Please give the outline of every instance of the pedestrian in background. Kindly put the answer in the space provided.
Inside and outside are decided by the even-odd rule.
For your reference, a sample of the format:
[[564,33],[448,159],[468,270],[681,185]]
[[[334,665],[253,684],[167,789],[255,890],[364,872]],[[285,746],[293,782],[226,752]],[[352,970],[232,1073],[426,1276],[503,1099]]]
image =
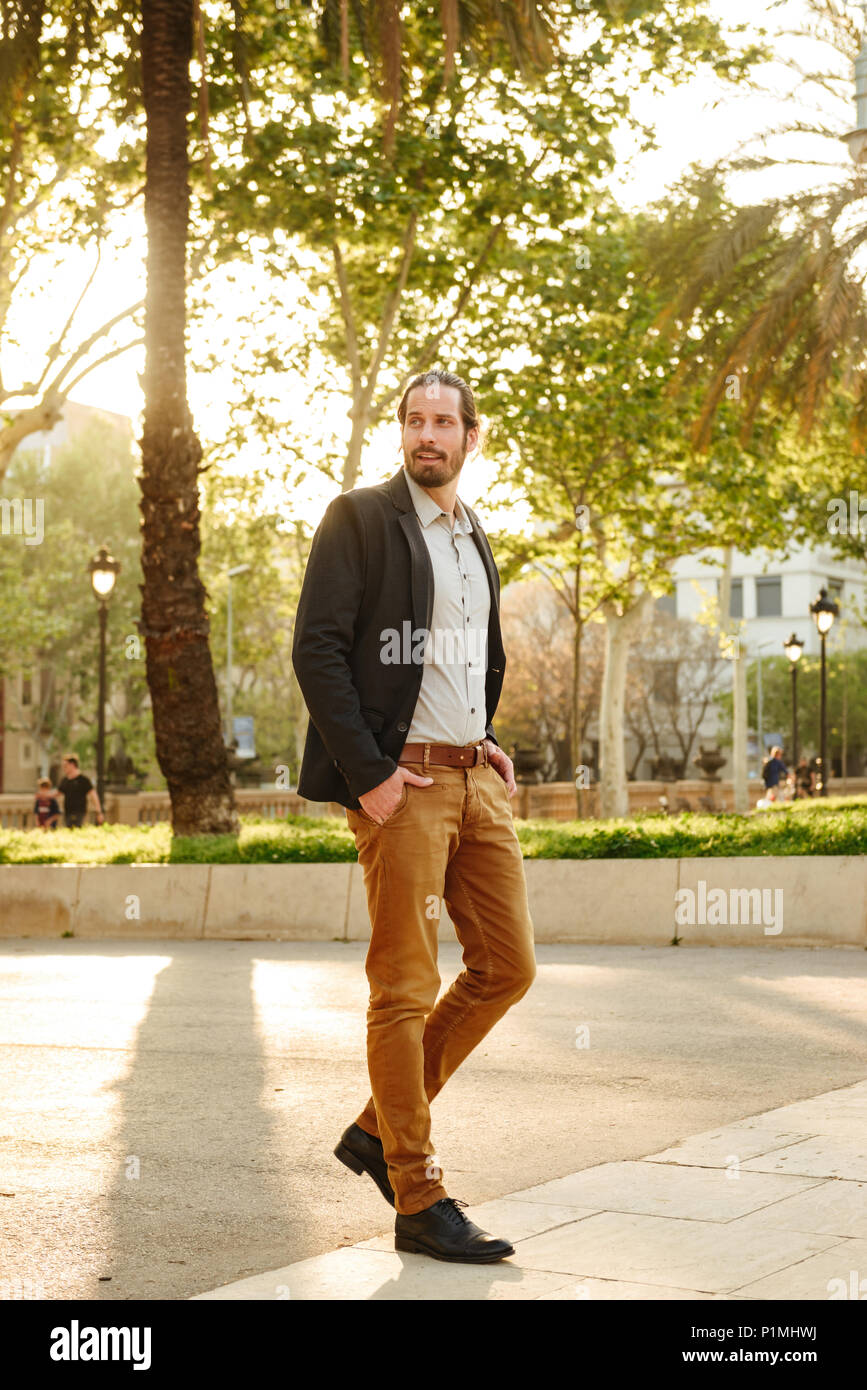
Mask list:
[[795,771],[795,796],[798,800],[814,796],[814,774],[803,756],[797,764]]
[[51,782],[50,778],[40,778],[38,784],[38,788],[34,804],[34,810],[37,826],[42,829],[56,829],[61,816],[61,809]]
[[[764,784],[769,793],[775,790],[788,775],[788,770],[782,759],[782,747],[776,746],[771,749],[771,754],[763,766],[762,773]],[[771,799],[776,800],[776,793]]]
[[64,815],[67,828],[80,828],[84,822],[89,804],[96,812],[99,824],[103,824],[104,818],[97,792],[92,782],[79,769],[79,761],[76,754],[68,754],[62,760],[64,776],[57,787],[64,800]]

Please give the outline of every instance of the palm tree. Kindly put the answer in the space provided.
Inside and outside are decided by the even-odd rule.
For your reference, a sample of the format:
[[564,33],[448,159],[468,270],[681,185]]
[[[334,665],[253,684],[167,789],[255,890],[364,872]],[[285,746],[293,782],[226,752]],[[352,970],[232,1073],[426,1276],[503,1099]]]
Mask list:
[[[867,442],[867,310],[864,293],[867,204],[866,164],[852,164],[840,146],[851,84],[850,65],[858,49],[857,25],[834,0],[811,0],[815,19],[810,38],[822,37],[835,51],[838,71],[799,72],[803,89],[832,94],[841,104],[836,130],[824,111],[814,119],[797,121],[758,138],[790,137],[826,139],[827,158],[806,159],[781,153],[745,154],[686,179],[683,200],[660,223],[655,258],[659,276],[682,288],[674,294],[658,325],[682,331],[683,363],[673,387],[705,379],[704,401],[693,426],[692,441],[700,450],[708,450],[717,413],[724,398],[744,401],[740,440],[749,441],[763,400],[797,418],[803,438],[809,436],[832,403],[839,409],[845,401],[853,443],[860,450]],[[811,174],[812,187],[737,207],[722,191],[726,173],[767,174],[795,164],[826,171],[824,175]]]
[[[555,59],[558,26],[564,22],[564,4],[546,0],[519,0],[514,4],[503,0],[439,0],[439,19],[444,45],[441,78],[445,85],[454,77],[457,52],[491,60],[499,53],[523,72],[543,69]],[[406,27],[401,17],[401,0],[324,0],[319,13],[319,33],[331,63],[339,63],[344,82],[350,81],[350,33],[356,38],[369,69],[378,74],[387,109],[383,135],[384,152],[392,154],[401,98],[402,76],[406,55]],[[573,8],[583,11],[587,6],[577,3]]]
[[189,207],[187,120],[191,97],[189,71],[193,30],[193,0],[143,0],[141,38],[142,88],[147,130],[145,208],[148,235],[146,318],[145,408],[141,450],[142,567],[143,571],[141,630],[146,640],[147,678],[152,702],[157,758],[170,790],[174,834],[235,833],[239,827],[221,727],[216,683],[209,649],[205,591],[198,574],[199,534],[198,478],[202,451],[191,421],[186,392],[186,260]]

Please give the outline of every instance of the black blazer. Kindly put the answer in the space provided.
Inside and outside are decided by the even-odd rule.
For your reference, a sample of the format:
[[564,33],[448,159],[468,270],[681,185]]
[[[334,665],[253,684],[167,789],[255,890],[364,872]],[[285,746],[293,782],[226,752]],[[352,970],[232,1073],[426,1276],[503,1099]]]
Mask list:
[[[292,652],[293,666],[310,715],[298,786],[299,794],[314,801],[333,801],[358,810],[360,797],[393,774],[407,735],[421,686],[423,662],[387,664],[381,660],[383,629],[393,628],[402,634],[404,621],[414,630],[430,628],[434,594],[433,569],[402,467],[387,483],[342,493],[330,502],[312,541],[297,611]],[[496,742],[491,722],[501,694],[505,661],[499,619],[499,576],[490,547],[473,509],[465,507],[474,527],[472,534],[488,575],[491,597],[487,647],[486,703],[487,737]]]

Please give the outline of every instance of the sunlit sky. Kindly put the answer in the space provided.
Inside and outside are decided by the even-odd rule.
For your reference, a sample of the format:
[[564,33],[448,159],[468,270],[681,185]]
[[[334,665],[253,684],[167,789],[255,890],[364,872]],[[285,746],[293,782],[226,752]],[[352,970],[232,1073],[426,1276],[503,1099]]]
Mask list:
[[[655,127],[658,150],[637,155],[627,131],[617,141],[619,164],[612,190],[625,206],[637,207],[659,198],[692,162],[708,163],[776,125],[791,121],[805,90],[791,67],[778,61],[757,71],[756,78],[764,90],[754,91],[746,82],[735,89],[702,76],[681,87],[658,93],[637,81],[633,107],[640,118]],[[105,254],[80,316],[83,330],[96,325],[144,293],[144,214],[140,206],[127,222],[128,246],[113,255]],[[71,394],[74,400],[128,415],[139,434],[143,401],[139,375],[143,368],[143,348],[136,348],[94,370]],[[232,391],[229,368],[203,373],[191,372],[188,387],[195,423],[204,442],[221,437],[227,423],[226,402]],[[6,377],[26,378],[41,371],[40,352],[46,343],[46,287],[37,288],[26,306],[19,306],[16,328],[21,350],[13,364],[7,357]],[[762,5],[752,0],[711,0],[710,10],[724,22],[795,28],[807,13],[802,0]],[[231,344],[234,309],[265,282],[251,267],[236,267],[236,284],[217,298],[204,326],[208,342]],[[50,323],[62,322],[77,298],[94,262],[92,256],[79,252],[69,254],[49,285]],[[740,202],[814,182],[822,175],[814,166],[791,164],[774,176],[744,176],[731,191]],[[804,69],[834,70],[844,78],[852,66],[825,45],[804,37],[775,42],[774,50],[780,57],[795,58]],[[395,422],[371,437],[360,482],[372,481],[388,475],[398,464],[398,427]],[[472,505],[489,497],[493,468],[482,459],[468,459],[462,475],[460,495]],[[291,514],[315,521],[334,488],[317,479],[302,496],[293,493]],[[823,103],[826,125],[843,134],[854,125],[854,101],[839,103],[826,94]],[[789,160],[811,158],[818,150],[809,137],[789,137],[785,146]],[[240,469],[268,462],[263,446],[252,440],[234,466]],[[294,403],[287,389],[287,419],[303,420],[301,396]],[[484,509],[488,525],[497,526],[497,515],[488,504]],[[830,153],[844,162],[849,158],[843,143]],[[824,141],[819,158],[828,158],[830,142]],[[815,88],[808,110],[816,111]],[[846,9],[858,17],[858,5]]]

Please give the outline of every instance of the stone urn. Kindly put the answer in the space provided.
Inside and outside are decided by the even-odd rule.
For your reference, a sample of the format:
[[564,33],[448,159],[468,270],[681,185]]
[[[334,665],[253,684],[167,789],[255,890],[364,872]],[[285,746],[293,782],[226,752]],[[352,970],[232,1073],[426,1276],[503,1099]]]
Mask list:
[[692,759],[692,763],[699,768],[706,781],[717,782],[721,780],[717,774],[720,768],[724,765],[726,758],[718,746],[705,747],[701,744],[699,754]]
[[252,759],[246,758],[238,758],[237,753],[237,741],[233,740],[232,744],[227,746],[226,751],[228,770],[236,785],[240,787],[258,788],[266,777],[266,769],[257,757]]
[[146,779],[146,773],[138,768],[125,750],[119,749],[108,759],[105,791],[115,794],[133,794],[141,790]]
[[679,769],[673,758],[668,755],[662,755],[651,762],[651,776],[652,780],[670,783],[678,780]]
[[522,748],[515,744],[510,753],[514,766],[516,781],[529,782],[537,782],[541,780],[542,770],[545,760],[542,751],[536,747]]

